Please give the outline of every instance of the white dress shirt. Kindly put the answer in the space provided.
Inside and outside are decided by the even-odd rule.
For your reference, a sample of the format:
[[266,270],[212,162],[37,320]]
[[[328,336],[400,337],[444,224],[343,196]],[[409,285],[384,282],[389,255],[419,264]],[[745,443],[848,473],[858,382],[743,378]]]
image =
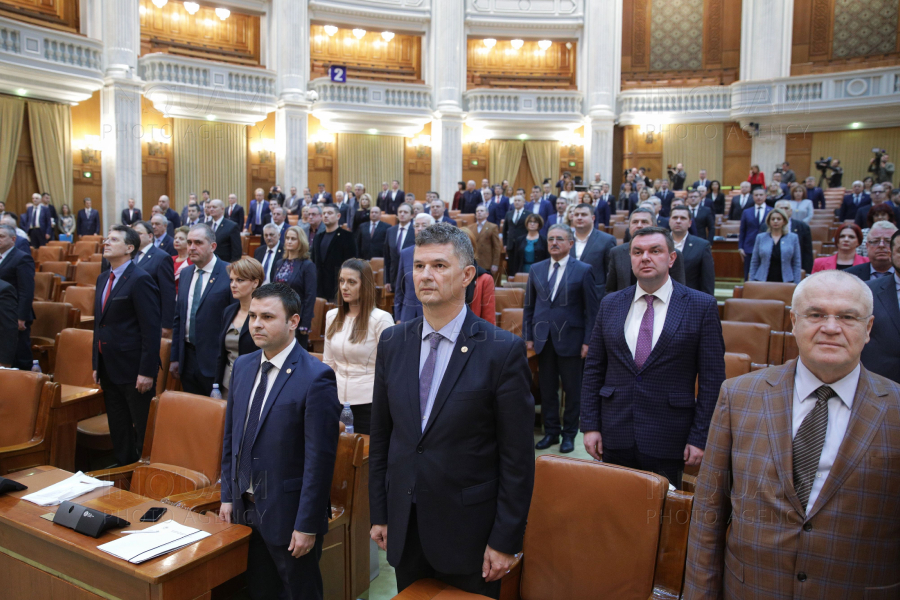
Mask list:
[[399,226],[397,237],[397,246],[403,249],[403,245],[405,238],[409,225]]
[[217,258],[214,253],[209,263],[201,269],[196,264],[192,277],[188,291],[187,306],[187,310],[184,333],[185,340],[189,340],[190,320],[190,313],[193,300],[195,285],[201,271],[204,273],[201,290],[201,296],[210,282],[212,272],[217,261]]
[[[448,365],[459,334],[463,326],[467,312],[467,308],[464,304],[457,316],[449,322],[438,332],[443,338],[438,345],[432,381],[426,405],[425,414],[421,416],[421,429],[424,431],[433,408],[440,385]],[[423,322],[420,356],[419,373],[420,375],[431,350],[431,342],[425,339],[429,334],[435,331],[426,318]]]
[[[850,420],[852,406],[860,375],[860,368],[858,364],[855,369],[843,378],[829,385],[837,396],[828,399],[828,421],[824,445],[806,508],[808,514],[821,491],[835,461]],[[817,399],[814,393],[823,383],[803,364],[802,359],[798,359],[795,373],[792,415],[792,440],[797,433],[803,420],[814,408]]]
[[574,246],[575,250],[575,257],[580,260],[585,247],[590,237],[590,233],[583,241],[575,233],[575,242]]
[[[633,358],[635,355],[641,322],[647,307],[646,301],[641,299],[648,294],[641,286],[639,281],[636,287],[633,301],[626,318],[625,325],[625,335],[626,341]],[[663,329],[673,289],[672,280],[669,276],[663,286],[653,294],[656,299],[653,303],[654,320],[651,350],[655,346]]]
[[551,291],[550,300],[554,300],[561,281],[562,281],[567,263],[569,259],[569,255],[567,253],[560,261],[556,261],[551,258],[549,267],[548,278],[548,282],[553,277],[554,265],[558,262],[559,266],[556,281],[554,287]]
[[686,232],[683,238],[682,238],[680,242],[676,239],[673,237],[674,244],[676,250],[683,252],[684,246],[688,235]]
[[215,232],[222,224],[225,218],[224,215],[222,217],[215,221],[211,221],[210,226],[213,230]]
[[152,242],[139,250],[139,254],[136,258],[136,263],[139,265],[144,258],[146,254],[153,245]]

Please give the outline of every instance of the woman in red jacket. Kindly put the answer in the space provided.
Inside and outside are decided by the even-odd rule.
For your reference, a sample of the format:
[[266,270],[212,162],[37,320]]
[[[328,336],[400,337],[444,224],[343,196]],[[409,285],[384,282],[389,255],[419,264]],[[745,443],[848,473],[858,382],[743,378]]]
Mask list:
[[760,170],[759,165],[751,165],[750,173],[747,181],[749,181],[751,185],[751,192],[756,189],[760,187],[764,189],[766,188],[765,175]]

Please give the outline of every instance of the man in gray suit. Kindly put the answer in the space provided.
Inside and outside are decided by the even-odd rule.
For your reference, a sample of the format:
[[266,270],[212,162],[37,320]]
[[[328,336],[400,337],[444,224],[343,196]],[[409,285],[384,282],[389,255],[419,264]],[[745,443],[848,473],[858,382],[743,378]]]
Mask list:
[[[612,249],[609,253],[609,268],[606,281],[606,292],[610,293],[623,290],[635,284],[636,280],[632,269],[629,244],[622,244]],[[638,208],[630,215],[629,226],[629,232],[633,236],[635,232],[646,227],[656,227],[656,218],[652,209]],[[680,251],[676,250],[676,259],[669,271],[669,275],[680,284],[685,285],[685,277],[684,262]]]
[[616,246],[616,240],[614,236],[596,229],[594,208],[589,204],[581,203],[573,211],[572,216],[575,232],[575,241],[570,252],[570,257],[575,258],[590,265],[592,271],[596,289],[597,303],[602,299],[606,291],[606,280],[610,259],[610,253]]

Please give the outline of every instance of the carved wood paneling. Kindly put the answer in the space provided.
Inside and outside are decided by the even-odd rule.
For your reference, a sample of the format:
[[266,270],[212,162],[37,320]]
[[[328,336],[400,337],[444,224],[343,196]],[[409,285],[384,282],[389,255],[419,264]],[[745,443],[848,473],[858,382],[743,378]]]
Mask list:
[[632,67],[648,67],[649,47],[650,42],[648,33],[650,26],[650,0],[634,0],[633,5],[633,32],[632,34],[633,44]]
[[341,29],[333,36],[327,36],[322,25],[312,25],[310,41],[311,78],[327,76],[329,66],[335,64],[347,67],[349,78],[356,79],[421,83],[421,37],[416,35],[396,34],[390,42],[384,42],[380,31],[367,32],[363,38],[357,39],[349,29]]
[[80,25],[79,0],[0,0],[0,16],[37,24],[48,27],[79,33]]
[[722,58],[723,10],[723,0],[706,0],[705,7],[705,19],[704,28],[705,32],[704,49],[704,67],[717,66],[721,66]]
[[825,57],[829,54],[833,17],[833,0],[813,0],[811,15],[810,58],[817,57]]
[[535,88],[576,89],[576,44],[570,41],[571,49],[563,42],[555,42],[545,51],[539,48],[536,41],[526,41],[519,50],[512,49],[508,41],[499,41],[491,50],[484,46],[482,39],[472,39],[467,41],[467,88]]

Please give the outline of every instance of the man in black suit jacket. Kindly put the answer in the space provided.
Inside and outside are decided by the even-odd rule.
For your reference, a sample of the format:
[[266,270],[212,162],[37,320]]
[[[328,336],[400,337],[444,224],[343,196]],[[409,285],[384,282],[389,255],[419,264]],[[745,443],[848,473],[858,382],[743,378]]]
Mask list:
[[900,340],[900,307],[897,290],[900,280],[897,275],[900,271],[900,233],[895,232],[891,238],[892,265],[896,274],[891,277],[882,277],[866,282],[873,294],[873,305],[874,323],[870,333],[870,339],[863,349],[861,357],[862,363],[868,370],[900,383],[900,353],[896,350]]
[[789,230],[798,237],[801,254],[801,268],[806,271],[807,275],[812,274],[812,270],[814,263],[812,240],[811,230],[807,224],[798,219],[792,219],[792,209],[789,200],[780,200],[775,203],[775,208],[780,208],[787,214],[789,221]]
[[[171,338],[173,329],[176,295],[176,289],[174,275],[174,262],[172,257],[162,249],[154,246],[150,227],[145,221],[135,223],[132,227],[138,234],[140,239],[138,253],[134,259],[135,264],[150,275],[159,291],[160,305],[160,315],[162,331],[162,337]],[[109,264],[104,264],[103,271],[107,270]]]
[[174,230],[181,226],[182,221],[180,215],[174,209],[170,208],[168,195],[161,195],[158,201],[158,204],[167,220],[170,228],[166,231],[170,236],[173,235]]
[[265,278],[263,283],[270,283],[275,273],[274,267],[277,262],[283,259],[283,255],[284,247],[276,226],[272,224],[264,225],[263,238],[264,243],[257,248],[254,254],[254,258],[262,265],[265,273]]
[[92,350],[93,379],[103,389],[111,439],[117,462],[121,465],[130,464],[140,459],[151,401],[155,392],[155,382],[159,368],[160,336],[161,325],[159,292],[150,276],[132,261],[139,251],[140,237],[133,229],[123,225],[116,225],[111,228],[105,241],[103,254],[110,266],[110,270],[102,272],[97,280],[94,311],[95,317]]
[[844,271],[854,275],[865,281],[881,278],[889,278],[895,271],[892,261],[891,252],[889,241],[897,230],[896,226],[887,221],[880,221],[873,224],[866,236],[867,248],[867,254],[870,262],[860,264],[849,268]]
[[863,183],[857,180],[853,182],[851,192],[844,196],[838,214],[839,221],[854,220],[857,212],[861,207],[872,204],[872,200],[870,195],[864,192]]
[[467,183],[466,189],[463,193],[463,197],[461,203],[461,211],[465,214],[474,214],[477,207],[482,201],[482,194],[480,190],[475,188],[475,180],[469,180]]
[[137,222],[142,220],[141,210],[136,208],[135,207],[135,202],[133,198],[128,198],[128,208],[123,209],[121,215],[121,223],[127,226],[130,226]]
[[39,194],[34,194],[32,204],[28,206],[26,212],[20,220],[22,229],[28,233],[32,247],[38,248],[46,244],[52,237],[52,218],[49,209],[41,203],[41,198]]
[[99,214],[96,210],[92,209],[92,202],[90,198],[84,198],[84,209],[78,212],[76,220],[76,231],[78,236],[93,235],[100,235],[100,219]]
[[584,203],[577,206],[572,212],[575,240],[570,252],[570,257],[575,258],[587,264],[591,267],[596,293],[597,306],[606,293],[606,284],[611,252],[616,246],[616,239],[612,235],[598,230],[595,226],[595,216],[589,204]]
[[[608,268],[606,283],[606,294],[625,289],[635,284],[637,280],[632,270],[629,246],[627,242],[613,248],[609,251]],[[655,216],[650,209],[638,208],[630,216],[628,233],[632,236],[640,229],[656,226]],[[682,255],[680,251],[676,250],[676,259],[669,272],[673,280],[685,285],[685,274]]]
[[690,208],[681,204],[672,207],[669,222],[676,250],[680,251],[684,262],[685,284],[691,288],[714,296],[715,288],[715,271],[710,242],[702,238],[689,233],[692,223]]
[[[383,253],[384,261],[385,291],[391,292],[396,280],[400,259],[400,251],[404,248],[414,245],[415,241],[414,227],[411,221],[412,215],[412,207],[408,204],[402,204],[397,211],[398,224],[393,226],[387,231],[384,243]],[[398,243],[398,236],[402,237]]]
[[332,195],[325,190],[325,184],[320,182],[317,186],[317,191],[315,195],[313,195],[313,200],[315,203],[322,204],[331,203],[333,202]]
[[0,366],[13,367],[15,363],[18,343],[18,302],[16,289],[9,283],[0,279]]
[[396,214],[398,209],[405,201],[405,192],[399,188],[399,181],[393,180],[391,183],[391,188],[387,193],[386,201],[387,211],[388,214]]
[[0,280],[7,282],[16,290],[17,300],[17,327],[18,331],[16,357],[14,367],[27,370],[32,366],[30,331],[34,316],[32,305],[34,298],[34,282],[35,264],[30,253],[26,253],[15,248],[16,232],[14,227],[5,224],[0,226]]
[[743,181],[740,186],[740,194],[733,196],[728,215],[728,221],[740,221],[743,210],[753,206],[754,204],[751,192],[751,184],[747,181]]
[[228,199],[228,205],[225,209],[225,216],[232,221],[238,226],[239,231],[243,229],[244,225],[244,210],[242,206],[237,203],[237,196],[234,194],[229,194]]
[[336,297],[338,276],[342,265],[346,260],[357,256],[356,247],[352,233],[339,227],[340,214],[335,204],[326,204],[323,209],[322,216],[324,231],[319,231],[314,237],[311,252],[311,259],[316,268],[316,277],[317,297],[325,298],[329,302],[334,302]]
[[469,592],[499,598],[500,579],[521,549],[534,480],[533,437],[534,406],[523,340],[474,316],[465,305],[465,289],[475,277],[474,252],[467,233],[441,222],[419,232],[414,259],[425,267],[414,272],[414,283],[425,315],[384,331],[379,341],[373,393],[370,462],[371,535],[395,568],[399,591],[421,578],[434,577]]
[[702,239],[707,240],[711,245],[715,236],[715,216],[713,212],[710,208],[701,205],[701,195],[697,190],[693,190],[688,193],[687,202],[687,208],[691,216],[691,233]]
[[215,235],[207,224],[200,224],[191,229],[188,235],[188,256],[193,264],[181,271],[174,323],[170,370],[173,375],[181,379],[183,391],[208,396],[211,392],[216,374],[218,351],[218,340],[224,308],[236,302],[230,291],[230,282],[225,263],[215,256]]
[[170,225],[165,217],[161,215],[153,215],[150,221],[150,224],[154,238],[154,245],[170,255],[171,256],[177,256],[177,252],[174,247],[174,238],[167,232]]
[[660,190],[656,192],[655,196],[659,198],[661,202],[661,209],[659,214],[664,217],[669,218],[672,202],[675,198],[674,193],[669,188],[669,180],[666,178],[660,181]]
[[826,208],[826,203],[823,190],[819,187],[816,186],[816,181],[815,177],[811,176],[806,178],[805,182],[806,192],[806,197],[811,200],[813,207],[822,209]]
[[[506,214],[506,217],[503,223],[502,238],[508,257],[507,268],[515,263],[513,257],[518,241],[523,237],[527,235],[527,228],[525,221],[529,213],[525,209],[525,201],[524,196],[518,194],[513,197],[512,204]],[[516,273],[507,273],[513,275]]]
[[369,221],[361,224],[355,232],[357,249],[360,259],[369,260],[374,257],[380,257],[384,255],[384,246],[387,233],[390,229],[389,225],[381,220],[381,210],[377,205],[369,209]]
[[224,203],[219,199],[213,199],[209,203],[207,211],[210,218],[210,225],[216,237],[216,246],[215,255],[227,263],[238,261],[242,255],[242,245],[239,228],[234,222],[226,218]]

